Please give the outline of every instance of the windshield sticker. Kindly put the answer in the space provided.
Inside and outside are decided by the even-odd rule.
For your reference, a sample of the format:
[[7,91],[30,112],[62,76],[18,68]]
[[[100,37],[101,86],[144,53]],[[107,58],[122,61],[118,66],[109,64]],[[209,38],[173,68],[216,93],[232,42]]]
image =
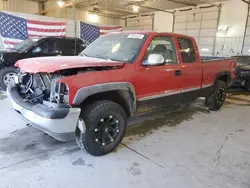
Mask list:
[[145,35],[141,34],[129,34],[127,38],[141,39],[143,39]]

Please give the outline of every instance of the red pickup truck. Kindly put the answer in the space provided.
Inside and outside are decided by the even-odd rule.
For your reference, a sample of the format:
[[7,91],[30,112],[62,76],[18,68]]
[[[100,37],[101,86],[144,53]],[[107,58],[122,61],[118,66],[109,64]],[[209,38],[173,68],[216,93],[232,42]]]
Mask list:
[[231,59],[201,62],[197,46],[193,38],[180,34],[134,31],[132,32],[121,32],[109,34],[101,37],[88,46],[78,57],[48,57],[19,60],[16,64],[21,72],[8,87],[7,92],[13,107],[18,113],[34,126],[40,129],[56,139],[63,141],[75,138],[79,146],[86,149],[91,154],[97,156],[106,154],[114,150],[123,139],[127,125],[127,118],[161,108],[170,108],[194,101],[199,97],[205,97],[205,103],[210,110],[219,110],[225,101],[228,85],[235,76],[236,62]]

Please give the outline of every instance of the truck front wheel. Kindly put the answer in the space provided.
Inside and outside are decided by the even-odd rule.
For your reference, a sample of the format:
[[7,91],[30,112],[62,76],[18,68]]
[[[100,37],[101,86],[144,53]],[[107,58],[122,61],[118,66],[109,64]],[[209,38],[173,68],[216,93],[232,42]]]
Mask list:
[[11,80],[11,78],[12,80],[14,76],[17,75],[18,71],[15,67],[9,66],[11,67],[5,67],[0,70],[0,87],[4,90],[8,89],[7,88],[7,86]]
[[227,85],[224,81],[218,80],[215,85],[215,88],[213,92],[210,96],[206,97],[205,102],[206,106],[211,110],[215,111],[220,109],[223,105],[225,101],[227,92]]
[[85,150],[92,155],[97,156],[101,156],[111,152],[120,144],[125,134],[127,125],[127,117],[125,112],[121,106],[114,102],[105,100],[100,100],[102,101],[97,101],[91,104],[84,107],[80,116],[84,121],[86,125],[86,130],[83,134],[78,127],[76,133],[76,139],[77,143],[80,148]]

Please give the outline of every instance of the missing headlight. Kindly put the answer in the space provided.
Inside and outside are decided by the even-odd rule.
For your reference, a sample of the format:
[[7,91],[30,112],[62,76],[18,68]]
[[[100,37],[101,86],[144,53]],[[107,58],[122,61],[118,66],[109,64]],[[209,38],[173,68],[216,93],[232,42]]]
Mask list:
[[67,85],[61,82],[56,82],[55,85],[54,89],[51,90],[51,94],[50,99],[51,102],[60,103],[58,104],[62,103],[67,104],[68,102],[68,89]]

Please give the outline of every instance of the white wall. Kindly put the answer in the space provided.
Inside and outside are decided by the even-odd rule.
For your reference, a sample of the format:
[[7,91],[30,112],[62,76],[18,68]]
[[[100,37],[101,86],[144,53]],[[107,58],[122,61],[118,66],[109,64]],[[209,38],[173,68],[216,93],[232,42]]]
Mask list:
[[5,1],[1,0],[0,3],[0,11],[11,11],[15,12],[30,13],[30,14],[38,12],[39,8],[38,9],[38,4],[39,3],[26,0],[11,0]]
[[172,32],[173,20],[173,14],[164,12],[155,12],[154,15],[155,15],[154,18],[154,31],[161,32]]
[[225,25],[229,26],[229,28],[228,32],[218,32],[219,36],[226,37],[235,37],[244,36],[245,25],[247,16],[247,11],[248,7],[246,3],[245,3],[240,0],[230,0],[226,2],[225,1],[222,7],[220,19],[219,24],[220,25],[222,26]]
[[154,14],[150,13],[148,14],[144,14],[133,16],[128,16],[126,19],[124,24],[127,25],[124,28],[124,30],[153,30],[153,24],[154,18]]

